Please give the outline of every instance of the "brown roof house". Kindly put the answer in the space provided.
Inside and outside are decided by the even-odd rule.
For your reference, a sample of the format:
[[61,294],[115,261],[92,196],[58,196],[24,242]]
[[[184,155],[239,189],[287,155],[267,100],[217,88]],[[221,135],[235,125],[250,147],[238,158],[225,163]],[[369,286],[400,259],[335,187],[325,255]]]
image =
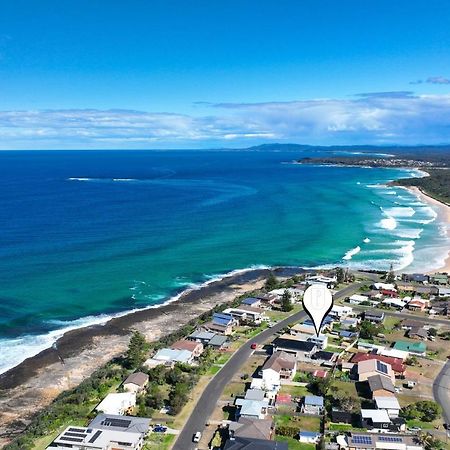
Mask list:
[[358,361],[358,381],[364,381],[368,380],[371,376],[379,375],[383,377],[389,378],[392,383],[396,382],[395,381],[395,375],[390,364],[380,360],[376,359],[367,359],[369,360]]
[[187,350],[191,352],[192,352],[193,356],[197,358],[203,353],[204,348],[202,343],[200,342],[186,340],[182,339],[184,340],[179,340],[174,343],[170,346],[170,348],[178,350]]
[[283,351],[278,351],[273,353],[269,359],[265,362],[261,370],[263,378],[267,377],[269,374],[269,372],[276,372],[279,376],[280,379],[285,379],[292,380],[296,373],[297,366],[297,362],[295,356],[291,354],[287,353]]
[[273,430],[273,423],[272,419],[255,419],[240,417],[237,422],[232,422],[229,424],[230,438],[241,437],[255,439],[265,439],[269,440],[272,438]]
[[378,397],[395,396],[395,388],[393,383],[390,378],[383,376],[379,375],[375,375],[368,378],[369,387],[373,398]]
[[146,387],[149,381],[149,377],[147,374],[140,372],[131,373],[123,383],[123,387],[125,391],[137,393],[143,391]]

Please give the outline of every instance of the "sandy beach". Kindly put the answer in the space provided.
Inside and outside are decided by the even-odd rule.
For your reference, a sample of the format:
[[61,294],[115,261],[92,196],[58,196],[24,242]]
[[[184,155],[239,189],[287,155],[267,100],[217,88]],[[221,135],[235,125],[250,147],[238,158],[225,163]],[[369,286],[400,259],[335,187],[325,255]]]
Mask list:
[[[439,218],[442,222],[446,224],[446,231],[448,236],[450,237],[450,206],[437,200],[423,192],[422,190],[417,187],[408,187],[407,189],[415,195],[422,201],[434,207],[438,214]],[[447,257],[443,266],[438,268],[434,268],[427,273],[444,272],[450,272],[450,247],[448,250]]]
[[[139,330],[151,341],[155,341],[162,336],[176,330],[181,326],[217,305],[230,302],[237,296],[261,287],[269,272],[268,269],[256,269],[242,273],[234,274],[208,284],[198,289],[185,291],[177,301],[154,309],[148,309],[112,319],[106,325],[85,327],[66,333],[57,343],[58,352],[64,361],[63,365],[56,351],[52,348],[43,351],[0,376],[0,447],[7,443],[14,435],[21,432],[26,426],[30,417],[37,411],[47,405],[61,392],[77,385],[99,367],[114,357],[123,353],[127,347],[131,330]],[[284,275],[283,269],[279,269],[278,275]],[[300,269],[291,269],[296,273]]]

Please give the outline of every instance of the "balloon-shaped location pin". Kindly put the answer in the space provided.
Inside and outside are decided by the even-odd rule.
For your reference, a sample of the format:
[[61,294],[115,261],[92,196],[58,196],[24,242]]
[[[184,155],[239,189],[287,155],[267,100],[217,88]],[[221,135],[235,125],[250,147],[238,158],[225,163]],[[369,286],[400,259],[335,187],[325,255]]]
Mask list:
[[333,306],[333,298],[331,292],[324,284],[310,285],[305,292],[303,298],[303,307],[313,322],[318,337],[323,321]]

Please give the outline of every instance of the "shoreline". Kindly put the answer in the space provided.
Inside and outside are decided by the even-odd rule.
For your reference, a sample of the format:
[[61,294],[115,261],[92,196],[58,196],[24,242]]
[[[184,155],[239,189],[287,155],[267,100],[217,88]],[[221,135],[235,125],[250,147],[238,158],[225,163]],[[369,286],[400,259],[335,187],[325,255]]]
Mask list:
[[142,332],[149,341],[155,341],[179,328],[204,313],[219,305],[232,302],[236,297],[261,287],[271,270],[280,278],[306,271],[298,267],[279,267],[274,269],[258,268],[231,272],[219,279],[213,279],[196,288],[190,288],[180,293],[175,300],[169,301],[159,307],[137,311],[111,319],[106,324],[83,327],[65,333],[57,342],[57,351],[54,347],[45,349],[36,355],[26,359],[20,364],[0,375],[0,448],[26,427],[30,418],[38,411],[47,405],[62,392],[76,386],[94,371],[110,360],[124,353],[128,345],[130,333],[134,330]]
[[[438,220],[445,224],[446,228],[446,233],[450,240],[450,206],[447,204],[436,199],[428,194],[418,187],[414,186],[405,186],[406,189],[413,194],[420,200],[429,205],[437,208]],[[447,251],[447,256],[443,266],[435,269],[429,270],[425,273],[445,272],[450,273],[450,247]]]

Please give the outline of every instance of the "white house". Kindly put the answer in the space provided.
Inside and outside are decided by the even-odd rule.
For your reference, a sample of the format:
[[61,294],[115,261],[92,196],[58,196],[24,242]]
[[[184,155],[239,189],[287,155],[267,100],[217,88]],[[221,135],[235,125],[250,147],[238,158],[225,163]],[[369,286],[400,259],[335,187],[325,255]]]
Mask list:
[[321,437],[321,433],[317,432],[305,431],[300,431],[299,434],[299,441],[303,443],[313,444],[317,444]]
[[375,402],[378,410],[385,410],[388,414],[390,419],[393,419],[399,417],[400,405],[396,397],[390,396],[380,396],[378,397],[374,397]]
[[353,314],[353,308],[346,306],[334,305],[329,313],[330,317],[336,318],[340,320],[344,319]]
[[106,396],[96,407],[96,411],[101,412],[108,414],[125,415],[128,411],[136,405],[136,393],[132,392],[127,392],[123,393],[111,393]]
[[301,409],[302,413],[309,414],[313,414],[318,415],[322,413],[324,408],[324,398],[320,396],[308,395],[306,396],[305,396],[303,404]]
[[349,297],[349,303],[353,304],[357,304],[357,305],[363,302],[367,302],[369,300],[368,296],[357,294],[353,294],[353,295]]
[[239,307],[231,308],[224,309],[224,313],[230,314],[231,316],[241,322],[251,322],[257,324],[259,324],[265,319],[266,315],[263,309],[257,308],[252,306],[244,305],[240,305]]

